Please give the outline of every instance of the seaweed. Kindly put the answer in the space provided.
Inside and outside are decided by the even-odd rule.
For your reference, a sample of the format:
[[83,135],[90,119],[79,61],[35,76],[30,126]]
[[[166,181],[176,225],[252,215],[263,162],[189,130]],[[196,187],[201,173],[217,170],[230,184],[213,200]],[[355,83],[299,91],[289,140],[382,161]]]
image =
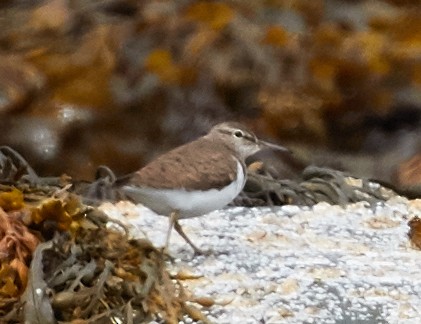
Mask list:
[[[144,323],[154,319],[176,324],[186,316],[208,322],[201,311],[188,304],[189,300],[178,279],[172,279],[166,267],[166,256],[148,241],[131,239],[124,224],[111,219],[93,206],[85,205],[68,178],[40,178],[22,157],[12,149],[0,148],[0,318],[9,323],[73,323],[77,321],[89,323]],[[102,172],[102,176],[107,176],[108,172]],[[117,225],[109,227],[110,223]]]

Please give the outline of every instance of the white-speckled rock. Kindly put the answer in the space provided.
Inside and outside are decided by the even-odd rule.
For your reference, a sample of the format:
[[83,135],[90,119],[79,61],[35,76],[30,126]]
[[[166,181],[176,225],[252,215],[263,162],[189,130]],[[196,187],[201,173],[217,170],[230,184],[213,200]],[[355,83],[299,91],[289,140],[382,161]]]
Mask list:
[[[211,213],[205,216],[181,221],[186,234],[201,248],[211,248],[215,253],[207,257],[202,256],[192,259],[192,252],[187,244],[174,232],[171,239],[171,252],[177,259],[172,271],[183,269],[204,276],[199,279],[183,281],[196,296],[210,296],[220,303],[208,309],[208,317],[216,323],[399,323],[416,324],[421,323],[421,251],[412,249],[407,237],[408,228],[407,222],[412,216],[421,215],[421,201],[410,201],[401,197],[396,197],[387,202],[371,206],[367,203],[359,203],[341,207],[322,203],[312,207],[285,206],[274,208],[232,208]],[[116,205],[105,204],[100,208],[111,216],[131,225],[131,234],[136,237],[146,236],[157,246],[163,246],[169,219],[154,214],[145,208],[127,203],[120,203]]]

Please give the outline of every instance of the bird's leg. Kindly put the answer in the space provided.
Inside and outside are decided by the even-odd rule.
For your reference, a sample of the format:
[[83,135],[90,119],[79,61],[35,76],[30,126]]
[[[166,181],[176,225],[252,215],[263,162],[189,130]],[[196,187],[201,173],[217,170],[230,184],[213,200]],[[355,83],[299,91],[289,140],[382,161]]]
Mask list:
[[175,220],[174,225],[174,227],[178,234],[191,246],[194,251],[195,255],[206,255],[210,253],[207,251],[202,250],[195,245],[187,236],[184,232],[180,224],[179,224],[178,220]]
[[169,227],[167,233],[165,246],[164,251],[169,251],[169,246],[171,233],[172,229],[177,222],[179,215],[179,211],[177,210],[172,211],[169,218]]

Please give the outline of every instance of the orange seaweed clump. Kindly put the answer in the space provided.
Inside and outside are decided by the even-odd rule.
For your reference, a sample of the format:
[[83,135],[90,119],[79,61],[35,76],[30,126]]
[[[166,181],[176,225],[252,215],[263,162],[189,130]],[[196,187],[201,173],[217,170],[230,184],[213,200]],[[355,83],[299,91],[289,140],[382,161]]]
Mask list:
[[202,1],[195,3],[191,4],[187,10],[186,17],[191,20],[206,25],[206,26],[215,30],[220,30],[224,28],[231,22],[234,17],[235,13],[227,4],[220,2]]
[[18,210],[24,207],[24,200],[23,193],[19,190],[17,188],[13,188],[11,191],[8,191],[0,192],[0,207],[5,211]]
[[169,84],[188,84],[192,82],[195,78],[196,74],[193,68],[183,65],[174,62],[173,58],[170,52],[164,49],[154,49],[148,56],[145,61],[145,67],[148,71],[157,75],[162,82]]
[[283,47],[288,41],[288,34],[286,30],[280,26],[269,26],[266,30],[265,35],[263,39],[263,43],[266,44],[270,44],[268,45]]
[[46,198],[38,195],[34,192],[26,194],[14,187],[8,187],[0,192],[0,318],[11,310],[14,304],[25,290],[28,282],[29,267],[35,250],[41,241],[56,231],[68,231],[73,234],[80,226],[84,226],[84,215],[79,199],[75,196],[71,195],[64,191],[58,191],[62,197],[58,197],[53,194],[53,198]]
[[[28,266],[34,250],[39,243],[39,239],[33,234],[29,230],[22,221],[20,212],[7,213],[0,207],[0,309],[6,309],[6,307],[12,300],[20,295],[24,290],[26,286],[28,278]],[[0,315],[2,315],[1,310]]]
[[44,201],[38,206],[32,209],[31,219],[34,224],[40,224],[46,221],[50,223],[54,223],[53,227],[61,231],[66,231],[71,229],[75,229],[78,227],[76,223],[77,221],[72,217],[80,211],[77,205],[73,202],[63,201],[59,199],[55,198],[51,198]]

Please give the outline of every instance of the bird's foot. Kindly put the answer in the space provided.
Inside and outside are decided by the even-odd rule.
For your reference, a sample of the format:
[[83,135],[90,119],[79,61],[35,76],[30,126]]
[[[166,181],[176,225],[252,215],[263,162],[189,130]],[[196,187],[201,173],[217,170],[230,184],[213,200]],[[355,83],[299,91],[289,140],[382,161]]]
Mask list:
[[162,256],[165,260],[169,260],[173,265],[175,262],[176,258],[171,255],[167,246],[163,246],[165,247],[159,248],[159,249]]
[[213,254],[213,250],[211,249],[207,250],[203,250],[194,246],[191,245],[194,251],[193,258],[197,256],[209,256]]

